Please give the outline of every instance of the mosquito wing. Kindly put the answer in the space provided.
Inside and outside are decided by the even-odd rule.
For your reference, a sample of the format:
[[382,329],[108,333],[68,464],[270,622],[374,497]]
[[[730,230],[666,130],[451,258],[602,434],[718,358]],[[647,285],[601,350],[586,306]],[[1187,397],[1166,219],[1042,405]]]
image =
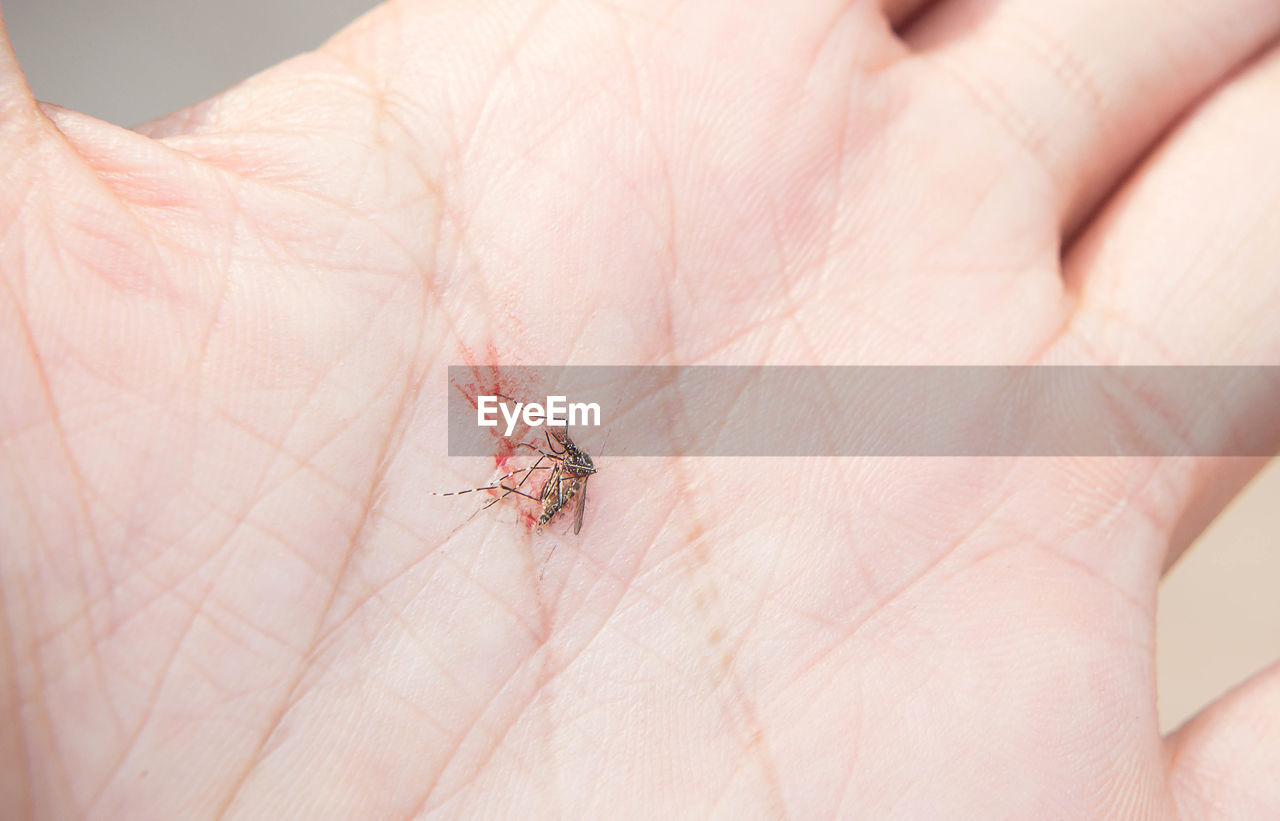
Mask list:
[[557,500],[562,492],[561,485],[563,475],[558,463],[552,470],[551,474],[544,483],[540,491],[539,496],[537,501],[544,503],[554,494]]
[[586,479],[579,479],[580,486],[576,495],[576,503],[573,531],[576,536],[581,530],[586,503],[587,483]]

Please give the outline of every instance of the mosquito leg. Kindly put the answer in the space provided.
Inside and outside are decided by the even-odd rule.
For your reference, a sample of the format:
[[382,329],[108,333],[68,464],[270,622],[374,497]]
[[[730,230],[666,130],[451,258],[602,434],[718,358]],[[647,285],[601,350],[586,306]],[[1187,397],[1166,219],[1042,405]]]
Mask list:
[[512,493],[538,501],[535,497],[519,489],[535,470],[553,470],[552,466],[541,466],[537,464],[528,468],[513,472],[506,476],[512,476],[517,473],[524,472],[525,476],[514,487],[501,484],[501,478],[496,485],[489,489],[500,489],[505,492],[489,501],[480,509],[484,510],[502,500]]
[[492,500],[484,506],[484,509],[499,501],[512,493],[534,501],[540,501],[535,497],[522,491],[515,487],[507,486],[501,486],[502,490],[507,491],[503,495]]
[[519,447],[523,446],[540,454],[543,458],[558,462],[563,460],[563,457],[555,454],[546,452],[534,445],[524,442],[520,442],[515,446]]
[[[517,488],[522,486],[532,474],[533,471],[539,469],[553,469],[549,466],[540,466],[545,457],[545,453],[526,471],[525,475],[516,486]],[[509,476],[520,471],[516,471],[507,475]],[[501,482],[501,478],[497,481]]]
[[562,444],[560,449],[558,451],[552,443],[552,438],[549,429],[544,429],[544,435],[547,441],[548,447],[552,452],[558,455],[564,454],[568,452],[568,448]]
[[[514,471],[498,479],[498,486],[506,492],[488,502],[480,509],[484,510],[513,493],[530,498],[534,498],[519,490],[530,477],[535,470],[552,470],[552,466],[545,466],[541,464],[545,457],[540,457],[538,461],[528,468]],[[501,484],[502,480],[522,472],[526,475],[513,488]]]
[[506,487],[501,482],[520,473],[541,469],[552,469],[548,466],[539,467],[535,462],[535,466],[530,468],[522,468],[508,473],[498,477],[488,485],[456,491],[444,492],[431,492],[430,495],[443,497],[463,495],[468,493],[501,489]]

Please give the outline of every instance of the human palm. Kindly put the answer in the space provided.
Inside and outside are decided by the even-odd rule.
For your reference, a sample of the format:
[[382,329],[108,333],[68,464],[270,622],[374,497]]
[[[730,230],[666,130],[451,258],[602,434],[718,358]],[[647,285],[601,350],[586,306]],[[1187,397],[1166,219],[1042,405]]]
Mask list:
[[[31,102],[11,57],[3,59],[3,346],[3,510],[0,777],[5,817],[400,817],[417,814],[1020,817],[1275,813],[1280,791],[1266,763],[1280,754],[1280,674],[1272,670],[1167,740],[1156,724],[1153,663],[1155,587],[1163,568],[1256,463],[1197,460],[818,460],[612,459],[599,453],[584,532],[530,534],[503,504],[483,512],[430,494],[487,478],[444,456],[445,364],[1269,363],[1280,355],[1277,190],[1280,56],[1225,79],[1280,29],[1280,6],[1261,0],[1191,3],[940,0],[905,29],[908,49],[869,3],[808,3],[803,9],[699,0],[662,9],[639,3],[472,8],[408,2],[385,5],[322,48],[135,133]],[[897,22],[922,3],[889,2]]]

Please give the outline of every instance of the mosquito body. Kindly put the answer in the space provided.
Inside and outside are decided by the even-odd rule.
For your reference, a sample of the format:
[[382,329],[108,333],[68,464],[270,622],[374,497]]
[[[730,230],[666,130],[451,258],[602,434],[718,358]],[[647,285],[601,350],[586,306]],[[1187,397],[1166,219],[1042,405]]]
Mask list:
[[[555,463],[536,500],[543,506],[536,524],[539,529],[549,523],[565,509],[572,508],[574,512],[573,532],[576,536],[581,530],[585,508],[587,479],[596,472],[592,458],[574,443],[566,428],[557,430],[546,429],[549,452],[535,448],[541,455],[534,467],[539,467],[543,458]],[[507,488],[511,492],[521,492],[516,488]]]
[[540,528],[550,522],[563,510],[572,506],[574,511],[573,533],[580,533],[586,502],[587,479],[596,472],[591,456],[578,447],[571,439],[566,429],[554,436],[561,447],[558,461],[550,476],[543,486],[540,496],[542,511],[536,525]]
[[[566,428],[557,429],[547,428],[545,432],[547,444],[547,451],[523,441],[517,445],[536,451],[540,456],[532,466],[507,473],[483,487],[432,495],[449,496],[487,490],[503,490],[502,494],[490,500],[480,509],[485,509],[512,494],[518,495],[538,503],[541,509],[536,525],[539,530],[568,508],[572,508],[574,515],[573,531],[576,536],[581,530],[585,508],[587,479],[596,472],[591,456],[575,444]],[[535,471],[550,471],[537,496],[521,489]],[[525,474],[518,483],[508,484],[503,483],[519,474]]]

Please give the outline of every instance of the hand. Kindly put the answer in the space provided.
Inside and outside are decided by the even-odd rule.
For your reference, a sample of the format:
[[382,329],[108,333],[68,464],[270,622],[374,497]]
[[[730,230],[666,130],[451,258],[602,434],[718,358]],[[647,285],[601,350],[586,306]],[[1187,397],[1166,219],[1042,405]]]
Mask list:
[[487,479],[444,454],[445,364],[1275,363],[1280,352],[1279,52],[1253,57],[1280,33],[1274,0],[960,0],[771,4],[698,0],[666,7],[626,0],[613,4],[386,4],[319,49],[134,133],[32,101],[7,47],[0,58],[1,241],[0,246],[0,591],[0,816],[116,818],[501,816],[1092,817],[1270,817],[1280,812],[1280,670],[1270,670],[1167,739],[1158,730],[1153,657],[1155,589],[1162,570],[1258,463],[1217,460],[598,460],[583,534],[528,534],[507,503],[484,512],[428,494]]

